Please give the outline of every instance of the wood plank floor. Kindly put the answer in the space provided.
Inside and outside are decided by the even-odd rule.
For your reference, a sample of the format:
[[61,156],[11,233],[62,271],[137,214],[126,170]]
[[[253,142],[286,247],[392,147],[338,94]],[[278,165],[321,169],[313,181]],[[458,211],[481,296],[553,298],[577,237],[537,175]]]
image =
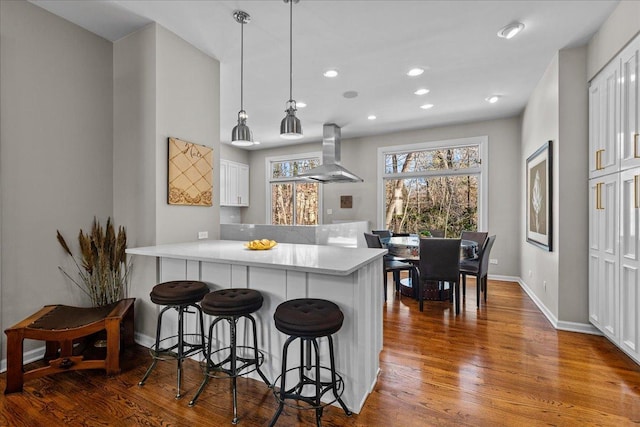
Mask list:
[[[475,306],[475,288],[472,280],[468,286],[468,298],[460,316],[454,316],[451,304],[446,302],[426,302],[424,313],[419,313],[416,301],[390,294],[384,309],[384,350],[381,355],[381,375],[361,414],[346,417],[338,408],[328,408],[323,417],[323,426],[531,426],[546,425],[569,426],[620,426],[640,424],[640,367],[602,337],[558,331],[553,328],[516,283],[489,281],[489,303],[477,310]],[[31,381],[25,385],[24,392],[0,397],[0,426],[219,426],[230,425],[232,408],[228,380],[212,380],[194,408],[186,406],[201,379],[199,367],[195,361],[186,362],[184,384],[186,398],[174,400],[175,364],[161,362],[144,387],[136,386],[150,361],[147,350],[137,347],[127,351],[123,374],[108,379],[99,371],[70,372]],[[266,426],[276,407],[274,396],[260,381],[239,379],[239,413],[241,426]],[[285,409],[278,426],[314,425],[313,412]],[[5,374],[0,376],[0,389],[5,390]]]

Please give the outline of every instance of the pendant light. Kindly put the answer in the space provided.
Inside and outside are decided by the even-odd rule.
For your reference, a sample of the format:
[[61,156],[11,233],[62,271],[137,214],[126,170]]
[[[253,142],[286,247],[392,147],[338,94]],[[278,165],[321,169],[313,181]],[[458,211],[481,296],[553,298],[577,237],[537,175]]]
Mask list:
[[236,21],[241,24],[241,85],[240,110],[238,114],[238,124],[233,128],[231,140],[232,140],[232,145],[241,146],[250,146],[254,144],[251,129],[245,124],[248,116],[243,107],[243,29],[245,24],[250,22],[250,15],[243,11],[237,10],[233,12],[233,16]]
[[292,93],[292,13],[293,3],[298,3],[299,0],[284,0],[284,2],[290,4],[290,96],[287,103],[286,116],[282,121],[280,127],[280,136],[285,139],[299,139],[303,137],[302,129],[300,120],[296,116],[296,102],[293,98]]

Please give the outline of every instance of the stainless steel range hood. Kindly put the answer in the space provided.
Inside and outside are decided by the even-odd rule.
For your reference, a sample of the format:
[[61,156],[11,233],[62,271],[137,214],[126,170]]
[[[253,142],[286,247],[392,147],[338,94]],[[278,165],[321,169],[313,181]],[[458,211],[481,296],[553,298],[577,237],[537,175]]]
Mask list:
[[322,160],[321,165],[306,172],[298,175],[298,177],[320,182],[324,183],[341,182],[362,182],[363,180],[343,167],[340,163],[341,128],[332,123],[323,125]]

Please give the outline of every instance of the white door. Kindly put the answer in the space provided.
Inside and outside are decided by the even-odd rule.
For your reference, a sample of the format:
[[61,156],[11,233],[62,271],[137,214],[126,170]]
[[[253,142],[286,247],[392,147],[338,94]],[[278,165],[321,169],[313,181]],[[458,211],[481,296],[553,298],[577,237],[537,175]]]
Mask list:
[[640,166],[640,109],[638,108],[639,96],[639,81],[640,77],[639,70],[640,39],[637,39],[621,53],[621,77],[620,81],[621,91],[621,111],[620,115],[621,127],[621,166],[623,170],[632,167]]
[[238,167],[238,192],[239,204],[242,206],[249,206],[249,165],[239,164]]
[[619,77],[620,63],[618,59],[611,63],[592,81],[589,92],[590,138],[590,153],[589,157],[590,167],[590,178],[605,175],[619,170],[619,110],[620,106],[619,99]]
[[640,360],[640,292],[639,288],[640,256],[640,168],[624,171],[620,178],[621,196],[620,205],[621,209],[620,220],[620,345],[626,352]]
[[589,242],[589,320],[612,340],[617,342],[618,332],[618,306],[619,302],[618,279],[618,223],[619,219],[618,198],[618,174],[614,174],[590,180]]

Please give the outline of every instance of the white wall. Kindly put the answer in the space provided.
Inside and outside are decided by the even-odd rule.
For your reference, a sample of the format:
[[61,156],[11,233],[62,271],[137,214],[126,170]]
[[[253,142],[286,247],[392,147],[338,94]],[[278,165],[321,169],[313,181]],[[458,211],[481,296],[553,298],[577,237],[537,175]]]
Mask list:
[[588,90],[586,60],[588,50],[584,47],[563,50],[559,51],[559,106],[558,110],[560,127],[557,147],[558,167],[557,171],[559,194],[558,226],[555,230],[558,240],[559,267],[558,272],[558,319],[562,322],[588,323],[588,239],[586,231],[588,227],[588,166]]
[[594,36],[593,36],[588,45],[587,73],[589,81],[640,31],[640,3],[636,0],[630,1],[621,1],[616,8]]
[[[66,303],[89,303],[80,291],[67,281],[58,270],[59,265],[69,266],[70,273],[74,271],[56,239],[57,228],[76,249],[79,228],[88,229],[95,215],[104,222],[113,212],[113,187],[112,182],[113,160],[112,144],[113,102],[112,47],[111,43],[38,7],[23,1],[1,1],[0,6],[0,192],[2,210],[1,223],[2,244],[0,293],[2,297],[0,331],[8,327],[47,304]],[[4,333],[2,334],[2,357],[6,357]],[[27,351],[34,342],[27,342]]]
[[[156,66],[157,79],[156,86],[156,145],[156,243],[160,244],[196,240],[198,231],[208,231],[209,237],[215,239],[219,237],[219,191],[219,172],[220,132],[219,125],[220,108],[219,83],[220,75],[219,62],[198,50],[174,34],[156,24],[157,49]],[[213,147],[213,202],[212,207],[167,205],[168,161],[168,137],[175,137],[194,143]]]
[[[557,154],[559,138],[559,91],[558,84],[559,62],[557,54],[546,70],[543,76],[529,99],[523,115],[521,144],[522,148],[522,154],[519,160],[520,166],[521,183],[520,200],[520,226],[522,230],[526,230],[526,172],[526,159],[530,156],[541,146],[549,140],[553,141],[553,161],[552,165],[553,183],[553,210],[552,219],[555,231],[562,228],[564,224],[559,224],[558,205],[560,195],[558,173],[559,158]],[[525,284],[533,291],[553,315],[557,318],[558,308],[558,249],[559,233],[554,232],[552,239],[553,252],[547,252],[526,242],[524,235],[520,245],[520,275]],[[543,281],[548,282],[544,291]]]
[[[520,214],[519,210],[520,178],[519,160],[520,156],[520,121],[518,117],[488,121],[342,140],[341,149],[342,164],[349,170],[364,179],[364,183],[335,183],[323,185],[323,223],[329,223],[334,220],[364,220],[376,225],[377,199],[377,151],[378,147],[487,135],[489,142],[489,222],[488,231],[498,236],[490,257],[499,259],[499,265],[492,265],[490,271],[492,275],[519,276]],[[266,213],[265,186],[265,157],[296,153],[321,151],[320,142],[250,152],[250,186],[251,190],[250,205],[243,219],[245,223],[266,223]],[[353,209],[340,209],[340,195],[353,195]],[[333,209],[333,215],[326,215],[327,209]]]

